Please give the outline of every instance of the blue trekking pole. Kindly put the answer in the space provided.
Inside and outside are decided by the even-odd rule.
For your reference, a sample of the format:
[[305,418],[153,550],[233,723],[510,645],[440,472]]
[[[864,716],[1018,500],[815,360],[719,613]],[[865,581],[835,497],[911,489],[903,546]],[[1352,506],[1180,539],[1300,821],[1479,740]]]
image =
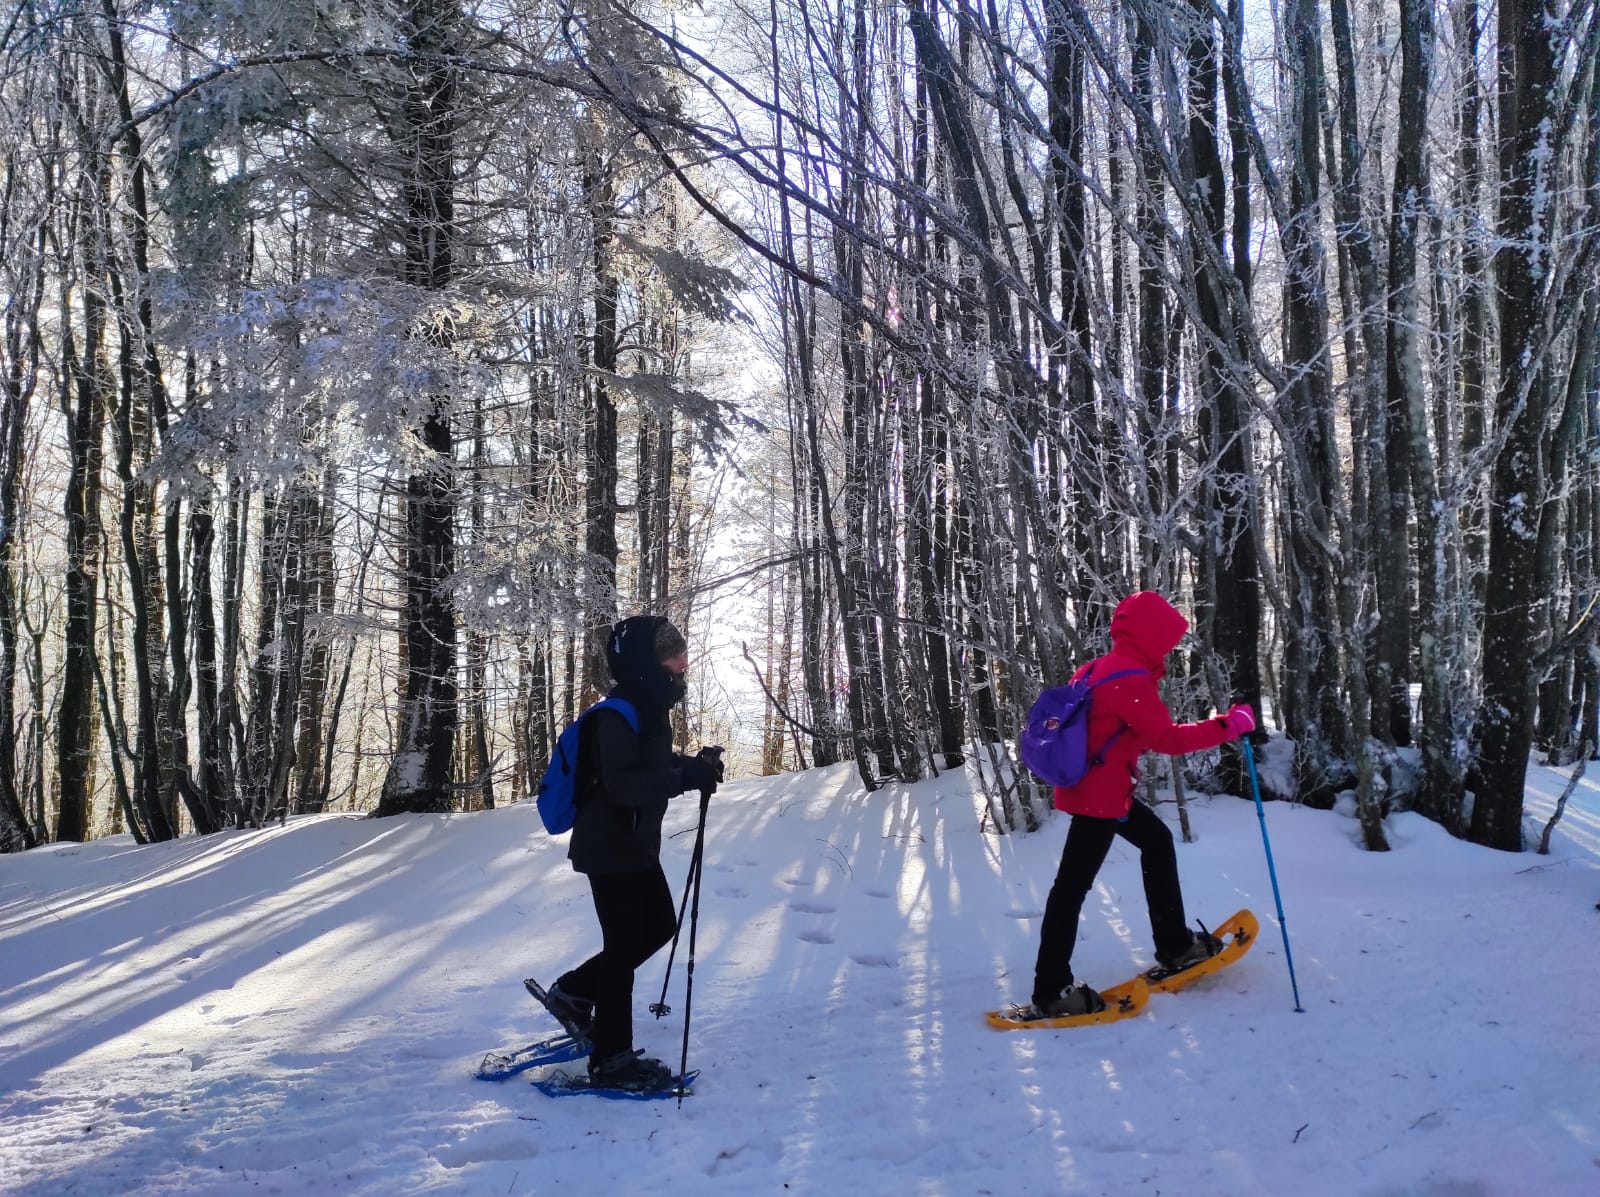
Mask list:
[[1259,820],[1272,887],[1295,1001],[1295,1012],[1305,1012],[1300,1001],[1281,897],[1266,826],[1264,810],[1251,743],[1247,736],[1240,739],[1248,769]]

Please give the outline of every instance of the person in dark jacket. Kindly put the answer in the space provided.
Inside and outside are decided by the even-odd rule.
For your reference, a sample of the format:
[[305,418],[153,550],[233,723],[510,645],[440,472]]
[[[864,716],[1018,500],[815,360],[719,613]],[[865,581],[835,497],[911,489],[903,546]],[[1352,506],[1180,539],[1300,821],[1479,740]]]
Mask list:
[[1090,752],[1101,757],[1075,786],[1054,789],[1054,807],[1072,815],[1060,864],[1044,912],[1033,994],[1036,1017],[1059,1017],[1091,1013],[1105,1007],[1100,994],[1087,985],[1074,985],[1071,963],[1081,907],[1116,835],[1138,848],[1157,961],[1169,970],[1189,967],[1214,955],[1223,945],[1214,937],[1188,929],[1171,831],[1152,809],[1134,799],[1140,756],[1147,750],[1173,756],[1214,747],[1254,731],[1256,718],[1248,705],[1236,704],[1225,714],[1194,723],[1176,724],[1158,692],[1167,657],[1188,629],[1188,622],[1161,594],[1143,590],[1124,599],[1114,611],[1111,626],[1112,651],[1080,667],[1072,680],[1127,672],[1094,688],[1087,729]]
[[672,938],[677,927],[672,894],[660,863],[661,830],[669,799],[684,793],[713,793],[722,776],[720,749],[703,749],[693,757],[672,751],[669,710],[686,695],[687,645],[682,633],[662,616],[635,616],[614,625],[605,652],[615,684],[610,694],[627,700],[639,715],[637,733],[620,713],[604,708],[585,717],[580,733],[576,815],[568,855],[576,872],[587,875],[602,935],[601,951],[560,977],[546,995],[546,1005],[575,1036],[592,1041],[588,1073],[597,1081],[623,1088],[648,1089],[666,1086],[673,1078],[667,1065],[633,1050],[632,1001],[635,971]]

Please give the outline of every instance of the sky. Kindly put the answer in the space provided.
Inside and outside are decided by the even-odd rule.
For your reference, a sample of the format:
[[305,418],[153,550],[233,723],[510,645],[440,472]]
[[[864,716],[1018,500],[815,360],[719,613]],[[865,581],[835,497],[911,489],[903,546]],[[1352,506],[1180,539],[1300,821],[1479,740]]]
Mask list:
[[[726,784],[709,808],[688,1044],[697,1090],[681,1104],[542,1097],[524,1078],[489,1084],[473,1077],[483,1053],[544,1038],[559,1029],[523,992],[524,976],[550,981],[599,945],[587,889],[526,802],[483,813],[377,819],[334,814],[139,848],[124,836],[0,858],[0,1194],[375,1194],[704,1193],[1345,1195],[1455,1197],[1600,1193],[1600,1021],[1593,1015],[1600,894],[1600,778],[1580,786],[1544,856],[1479,849],[1409,812],[1389,816],[1390,853],[1365,853],[1352,817],[1271,803],[1265,811],[1304,1013],[1296,1013],[1255,804],[1230,796],[1190,799],[1195,842],[1178,846],[1188,911],[1211,924],[1244,907],[1259,915],[1263,935],[1238,964],[1115,1025],[1052,1031],[991,1031],[983,1010],[1028,998],[1040,919],[1068,821],[1053,815],[1038,833],[1001,836],[980,829],[981,800],[961,772],[865,795],[849,765]],[[1136,854],[1118,841],[1085,905],[1074,969],[1103,988],[1153,963]],[[671,978],[672,1015],[658,1022],[644,1011],[663,986],[666,952],[641,969],[635,1000],[637,1044],[675,1062],[683,1046],[686,933]],[[677,896],[687,875],[697,803],[673,803],[662,861]],[[1563,772],[1532,768],[1527,796],[1532,843],[1564,782]]]

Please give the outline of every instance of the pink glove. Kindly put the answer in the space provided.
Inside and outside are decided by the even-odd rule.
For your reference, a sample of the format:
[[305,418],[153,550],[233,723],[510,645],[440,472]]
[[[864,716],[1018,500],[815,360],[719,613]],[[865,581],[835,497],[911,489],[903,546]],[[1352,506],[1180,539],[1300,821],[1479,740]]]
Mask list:
[[1254,731],[1257,725],[1253,710],[1248,704],[1240,703],[1232,706],[1223,717],[1224,724],[1234,734],[1235,738],[1240,738]]

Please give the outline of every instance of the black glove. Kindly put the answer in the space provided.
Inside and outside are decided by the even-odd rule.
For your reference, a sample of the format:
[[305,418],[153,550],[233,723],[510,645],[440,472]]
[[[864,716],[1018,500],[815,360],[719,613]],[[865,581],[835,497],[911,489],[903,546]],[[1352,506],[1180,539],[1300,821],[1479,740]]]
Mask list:
[[709,765],[714,769],[716,780],[720,782],[725,779],[724,766],[722,758],[724,750],[721,746],[701,747],[696,755],[695,759]]
[[720,768],[698,757],[686,762],[681,769],[683,792],[694,790],[708,796],[716,791]]

